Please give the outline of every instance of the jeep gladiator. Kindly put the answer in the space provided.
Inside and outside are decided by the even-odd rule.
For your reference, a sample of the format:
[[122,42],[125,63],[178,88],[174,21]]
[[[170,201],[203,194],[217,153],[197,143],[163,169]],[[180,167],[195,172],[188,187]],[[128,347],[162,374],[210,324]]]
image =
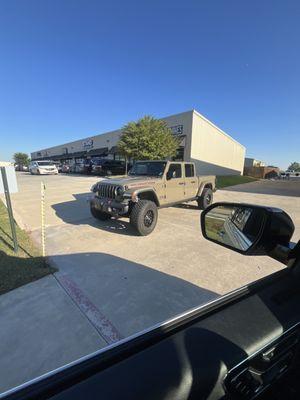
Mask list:
[[95,194],[90,200],[90,207],[92,215],[96,218],[102,220],[106,220],[112,217],[129,217],[130,223],[135,229],[139,235],[145,236],[151,233],[154,229],[156,225],[158,216],[157,208],[168,207],[177,204],[196,200],[200,209],[206,209],[212,202],[215,189],[215,176],[196,176],[194,163],[189,162],[165,161],[137,161],[129,172],[128,176],[120,178],[102,180],[92,186],[91,191]]

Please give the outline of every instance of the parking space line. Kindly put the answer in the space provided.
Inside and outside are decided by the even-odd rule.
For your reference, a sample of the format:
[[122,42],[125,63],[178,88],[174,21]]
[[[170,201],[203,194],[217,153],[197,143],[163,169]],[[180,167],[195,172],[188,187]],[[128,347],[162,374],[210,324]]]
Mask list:
[[56,273],[54,276],[58,282],[82,312],[95,328],[108,345],[117,342],[122,339],[122,336],[109,319],[102,313],[98,309],[84,293],[68,275],[60,273]]

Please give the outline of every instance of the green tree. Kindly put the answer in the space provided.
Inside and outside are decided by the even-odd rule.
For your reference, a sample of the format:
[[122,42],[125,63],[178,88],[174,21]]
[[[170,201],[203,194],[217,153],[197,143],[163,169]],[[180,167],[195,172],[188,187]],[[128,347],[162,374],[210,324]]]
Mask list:
[[300,171],[300,163],[296,162],[292,162],[288,168],[288,170],[295,171]]
[[130,122],[123,127],[121,137],[118,143],[118,150],[128,158],[132,158],[136,160],[154,160],[170,158],[176,155],[176,152],[179,145],[179,140],[173,135],[171,130],[167,126],[165,122],[154,118],[150,116],[146,116],[135,122]]
[[28,165],[30,161],[28,154],[20,152],[18,152],[13,155],[13,158],[16,164],[23,166],[28,166]]

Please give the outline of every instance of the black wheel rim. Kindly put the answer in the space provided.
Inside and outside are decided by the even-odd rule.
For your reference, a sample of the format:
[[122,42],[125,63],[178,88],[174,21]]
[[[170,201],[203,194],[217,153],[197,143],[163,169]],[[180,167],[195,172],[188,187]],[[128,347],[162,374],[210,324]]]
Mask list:
[[144,218],[144,224],[146,227],[150,227],[152,225],[154,218],[154,212],[152,210],[148,210],[145,215]]
[[209,194],[206,195],[206,200],[207,204],[210,204],[211,202],[211,195]]

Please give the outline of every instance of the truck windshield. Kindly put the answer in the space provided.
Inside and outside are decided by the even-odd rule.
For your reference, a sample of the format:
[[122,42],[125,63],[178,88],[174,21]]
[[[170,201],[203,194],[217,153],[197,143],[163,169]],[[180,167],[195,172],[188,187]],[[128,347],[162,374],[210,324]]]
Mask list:
[[166,162],[152,162],[147,161],[143,162],[136,162],[133,166],[129,173],[129,175],[140,176],[154,176],[161,177],[163,174],[166,166]]

